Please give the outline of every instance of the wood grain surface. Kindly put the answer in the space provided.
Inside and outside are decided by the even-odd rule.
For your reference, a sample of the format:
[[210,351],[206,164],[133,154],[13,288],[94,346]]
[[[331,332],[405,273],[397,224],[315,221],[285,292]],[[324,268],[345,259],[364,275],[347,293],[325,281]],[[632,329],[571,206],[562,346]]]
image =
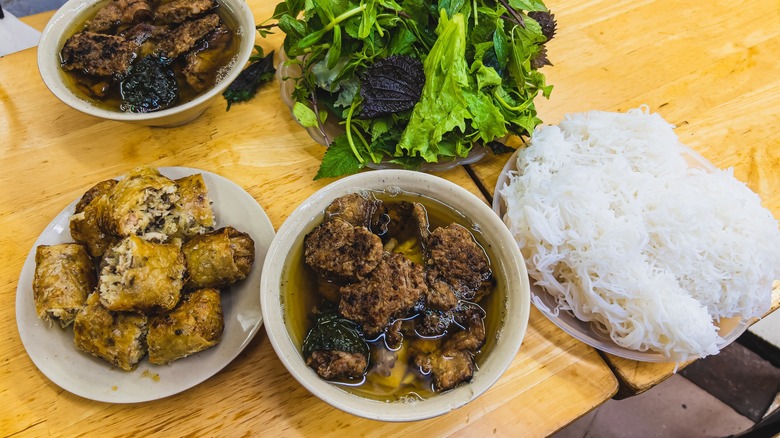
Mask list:
[[[723,1],[705,2],[665,0],[621,1],[572,1],[548,2],[558,21],[559,35],[548,44],[548,55],[554,65],[543,70],[554,90],[549,100],[537,100],[539,115],[546,124],[558,123],[565,114],[590,110],[623,111],[645,105],[674,125],[681,141],[701,154],[719,168],[733,168],[734,176],[760,195],[764,206],[780,219],[780,139],[775,132],[780,123],[780,4],[775,0],[757,0],[749,5]],[[604,355],[621,381],[621,396],[639,394],[668,378],[675,368],[674,364],[645,363]],[[500,156],[486,159],[472,166],[476,177],[492,195],[496,180],[508,157]]]
[[[616,378],[595,350],[571,338],[533,309],[524,344],[504,376],[489,391],[468,405],[439,418],[413,423],[382,423],[363,419],[338,411],[309,393],[289,375],[275,354],[263,329],[235,360],[215,376],[185,392],[158,401],[129,405],[104,403],[87,400],[64,391],[39,372],[26,353],[17,332],[14,304],[18,279],[24,260],[40,232],[61,210],[99,180],[119,176],[138,164],[194,167],[222,175],[247,190],[265,210],[277,230],[297,204],[330,181],[312,181],[324,151],[293,120],[280,98],[277,82],[264,87],[252,102],[236,105],[226,113],[224,101],[216,100],[198,120],[177,128],[159,129],[101,120],[76,112],[59,101],[47,90],[37,71],[35,48],[0,58],[0,228],[0,296],[7,305],[0,307],[0,318],[7,322],[0,336],[0,436],[184,436],[345,436],[388,436],[411,432],[435,436],[452,435],[545,436],[557,430],[609,399],[618,391]],[[479,194],[476,184],[464,169],[458,168],[440,175]],[[258,23],[271,15],[275,2],[249,1]],[[24,18],[26,22],[41,30],[52,13]],[[268,51],[277,48],[282,40],[278,36],[257,42]]]

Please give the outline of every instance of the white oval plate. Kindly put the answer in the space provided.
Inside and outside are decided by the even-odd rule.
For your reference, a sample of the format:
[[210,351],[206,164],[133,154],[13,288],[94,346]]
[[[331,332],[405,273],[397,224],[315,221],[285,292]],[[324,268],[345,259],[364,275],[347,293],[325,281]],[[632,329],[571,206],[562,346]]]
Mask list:
[[159,172],[173,179],[201,172],[212,201],[218,227],[229,225],[250,235],[255,243],[255,261],[248,277],[222,293],[222,302],[225,324],[221,342],[212,348],[168,365],[153,365],[145,357],[135,371],[127,372],[113,366],[109,363],[75,349],[72,326],[63,331],[57,324],[50,326],[36,316],[32,287],[35,268],[35,248],[42,244],[49,245],[73,241],[69,231],[69,218],[73,213],[77,199],[69,205],[51,221],[38,238],[25,261],[17,288],[16,311],[18,330],[25,349],[39,370],[53,382],[67,391],[88,399],[113,403],[135,403],[163,398],[186,390],[213,376],[232,361],[249,344],[263,323],[259,297],[260,279],[266,253],[274,236],[273,226],[265,213],[252,196],[237,185],[221,176],[197,169],[182,167],[161,167]]
[[[559,309],[555,297],[540,286],[529,276],[531,300],[535,307],[560,328],[573,337],[599,350],[624,358],[638,361],[651,362],[672,362],[673,360],[661,353],[652,350],[642,351],[629,349],[616,344],[605,330],[598,328],[595,322],[579,320],[572,312]],[[752,321],[739,318],[723,318],[718,325],[719,333],[723,340],[717,347],[721,349],[733,342],[748,328]],[[509,159],[499,175],[494,192],[493,209],[503,221],[506,208],[503,198],[500,194],[500,190],[509,182],[509,171],[516,171],[517,159],[520,148]],[[717,168],[694,150],[681,146],[681,152],[685,157],[690,167],[701,168],[711,172]]]

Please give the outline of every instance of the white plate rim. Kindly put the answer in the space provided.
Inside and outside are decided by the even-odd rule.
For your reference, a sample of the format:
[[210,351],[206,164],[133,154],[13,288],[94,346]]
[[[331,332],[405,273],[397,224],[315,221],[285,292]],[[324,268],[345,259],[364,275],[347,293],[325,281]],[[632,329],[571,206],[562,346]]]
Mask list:
[[[579,320],[571,312],[558,310],[554,297],[537,284],[529,274],[531,301],[536,308],[558,327],[575,338],[601,351],[623,358],[637,361],[658,363],[675,362],[675,360],[658,352],[650,350],[642,351],[623,347],[614,342],[609,336],[594,329],[592,322]],[[517,157],[523,149],[519,147],[507,161],[499,174],[494,191],[492,206],[495,213],[503,220],[505,205],[500,193],[509,179],[508,172],[516,170]],[[681,153],[686,159],[691,167],[697,167],[710,172],[715,172],[718,168],[697,152],[681,144],[677,144]],[[741,318],[737,321],[731,321],[732,328],[717,345],[720,350],[731,343],[747,330],[753,320]],[[689,360],[696,360],[699,356],[690,356]]]
[[199,384],[216,374],[238,356],[256,335],[263,323],[259,297],[260,279],[266,253],[275,234],[272,224],[266,213],[253,197],[242,188],[226,178],[211,172],[187,167],[158,167],[160,173],[172,179],[200,173],[206,183],[214,209],[218,227],[230,225],[241,231],[248,232],[255,242],[255,261],[248,277],[224,292],[222,301],[225,318],[225,327],[222,340],[217,346],[168,365],[152,365],[145,357],[135,371],[125,372],[102,360],[76,349],[72,342],[72,326],[63,331],[56,324],[50,327],[36,316],[32,294],[32,283],[35,267],[35,251],[38,245],[72,242],[68,224],[78,199],[73,201],[50,222],[36,240],[26,259],[17,285],[16,314],[18,332],[27,353],[38,369],[51,381],[67,391],[84,398],[108,403],[136,403],[160,399],[182,392]]

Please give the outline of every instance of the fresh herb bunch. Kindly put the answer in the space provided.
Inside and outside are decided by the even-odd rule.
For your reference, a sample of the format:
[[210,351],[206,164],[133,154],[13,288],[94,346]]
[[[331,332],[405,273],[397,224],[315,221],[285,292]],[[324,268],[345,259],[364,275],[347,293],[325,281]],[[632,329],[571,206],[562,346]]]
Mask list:
[[[263,36],[277,26],[286,34],[283,48],[290,59],[288,63],[300,65],[303,75],[297,81],[293,93],[295,116],[303,126],[322,126],[327,117],[336,117],[346,132],[331,141],[316,178],[335,177],[356,172],[368,163],[391,162],[408,169],[418,169],[422,164],[466,157],[476,144],[493,145],[506,134],[528,135],[539,122],[533,100],[540,93],[548,98],[551,88],[537,68],[549,63],[544,45],[555,31],[554,18],[540,0],[441,0],[437,3],[424,0],[287,0],[278,4],[272,18],[277,24],[257,26]],[[384,63],[381,68],[371,68],[378,63]]]

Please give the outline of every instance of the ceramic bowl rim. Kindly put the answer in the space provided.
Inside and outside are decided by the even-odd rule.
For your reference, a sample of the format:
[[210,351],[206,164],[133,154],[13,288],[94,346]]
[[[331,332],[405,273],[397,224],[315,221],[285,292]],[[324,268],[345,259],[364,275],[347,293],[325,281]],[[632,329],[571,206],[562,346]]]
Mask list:
[[[268,251],[261,281],[261,307],[263,311],[264,326],[275,351],[292,376],[313,394],[336,408],[361,417],[385,421],[414,421],[441,415],[464,405],[489,389],[505,371],[517,354],[527,327],[530,307],[530,290],[524,263],[518,247],[505,225],[485,202],[470,192],[454,183],[431,174],[394,169],[368,171],[341,179],[319,190],[298,206],[279,229]],[[307,367],[289,335],[285,325],[280,293],[280,279],[289,249],[300,235],[321,217],[326,205],[339,196],[361,190],[381,190],[390,187],[396,187],[442,200],[480,225],[497,258],[501,258],[502,267],[507,283],[506,312],[514,317],[505,317],[494,350],[487,356],[471,382],[425,400],[411,403],[395,403],[370,400],[347,392],[319,378],[314,371]]]
[[[39,72],[47,88],[61,101],[72,108],[86,114],[101,118],[118,121],[147,123],[166,118],[173,117],[199,109],[221,93],[240,73],[253,51],[255,38],[254,15],[243,0],[219,0],[235,18],[240,28],[242,39],[235,62],[223,79],[209,90],[186,103],[162,110],[148,113],[128,113],[100,108],[73,93],[63,81],[59,63],[59,51],[66,38],[65,33],[70,30],[73,22],[81,19],[97,4],[105,0],[69,0],[54,13],[41,34],[38,47],[37,58]],[[250,25],[250,29],[245,28]]]

